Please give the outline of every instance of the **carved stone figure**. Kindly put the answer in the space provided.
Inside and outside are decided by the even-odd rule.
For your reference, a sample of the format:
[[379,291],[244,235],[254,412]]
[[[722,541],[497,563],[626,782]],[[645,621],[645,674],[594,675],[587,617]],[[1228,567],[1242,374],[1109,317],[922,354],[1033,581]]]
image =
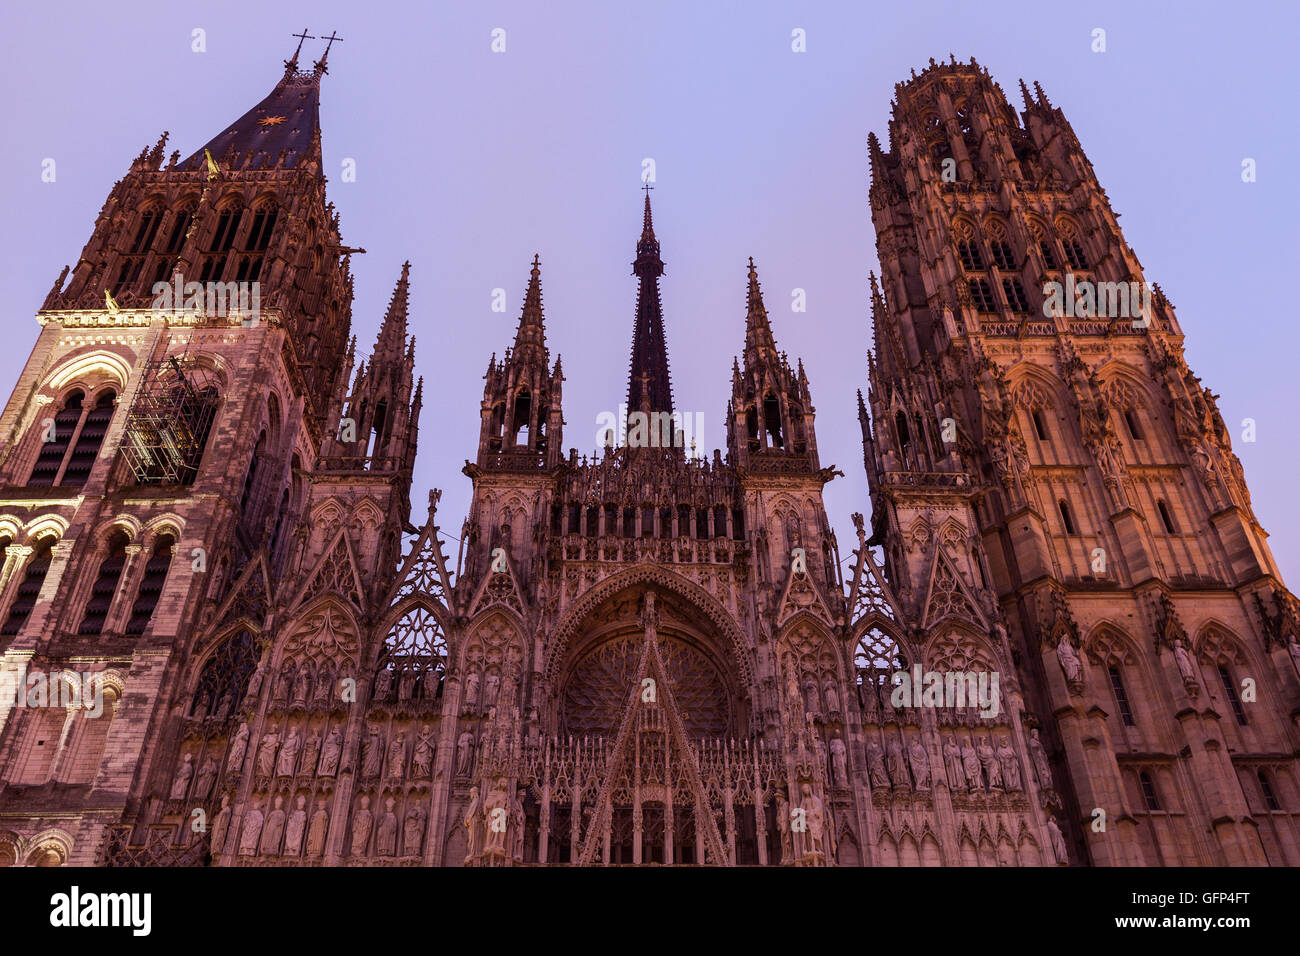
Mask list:
[[219,769],[215,759],[209,754],[205,759],[197,774],[194,795],[197,800],[205,801],[210,798],[213,786]]
[[341,753],[342,743],[342,736],[336,728],[330,733],[325,742],[317,774],[322,777],[332,777],[336,774]]
[[256,701],[261,690],[265,672],[263,666],[259,665],[250,678],[245,694],[245,700],[252,702]]
[[308,727],[303,747],[298,771],[304,775],[312,775],[316,773],[319,755],[320,741],[319,736]]
[[867,754],[869,775],[872,787],[878,789],[887,789],[891,785],[885,767],[882,748],[876,740],[872,739],[867,744]]
[[946,739],[943,749],[944,758],[947,772],[947,778],[950,788],[957,790],[966,790],[966,781],[963,767],[961,750],[953,735],[949,735]]
[[911,786],[911,782],[904,752],[900,743],[897,739],[891,739],[887,747],[889,774],[892,783],[895,788],[906,789]]
[[989,790],[1002,790],[1003,786],[1001,768],[994,750],[988,742],[986,737],[981,737],[976,749],[986,782]]
[[969,788],[972,792],[983,790],[984,786],[981,770],[981,761],[976,751],[969,741],[964,741],[961,752],[963,764]]
[[376,854],[382,856],[396,856],[397,832],[397,819],[394,812],[395,802],[393,796],[385,799],[385,810],[380,820],[376,835]]
[[293,776],[295,772],[298,753],[301,745],[301,739],[296,728],[292,728],[280,751],[276,767],[277,776]]
[[373,724],[368,725],[367,736],[363,742],[362,749],[362,779],[372,779],[380,775],[383,756],[382,739],[379,728]]
[[279,853],[281,840],[283,836],[286,818],[283,808],[283,796],[278,794],[274,797],[274,808],[267,816],[260,844],[259,852],[264,855],[270,855]]
[[1042,789],[1050,789],[1052,785],[1050,766],[1043,746],[1039,737],[1039,732],[1036,727],[1030,730],[1030,739],[1028,743],[1029,755],[1034,766],[1038,784]]
[[1073,646],[1068,638],[1062,637],[1055,648],[1059,664],[1068,684],[1073,688],[1081,684],[1083,676],[1082,664]]
[[512,802],[510,812],[511,833],[510,848],[511,859],[522,863],[524,848],[524,842],[526,823],[526,812],[524,806],[526,791],[522,788],[517,791],[516,797]]
[[775,799],[775,816],[780,838],[782,853],[781,862],[788,865],[794,862],[794,852],[791,828],[791,818],[788,804],[784,796],[778,792]]
[[466,677],[464,702],[466,709],[474,709],[478,703],[478,693],[480,681],[480,676],[477,670],[473,670]]
[[837,690],[833,681],[827,680],[824,686],[824,697],[826,704],[827,712],[832,715],[840,714],[840,702]]
[[378,673],[375,679],[372,697],[375,702],[385,702],[389,697],[391,690],[393,676],[391,671],[386,667]]
[[210,845],[211,853],[216,854],[222,852],[225,842],[232,812],[229,805],[230,799],[229,794],[223,794],[220,808],[214,821]]
[[299,669],[294,679],[292,703],[295,706],[305,706],[308,700],[310,679],[308,668],[305,664],[303,667]]
[[350,851],[353,856],[364,855],[368,844],[373,823],[373,815],[369,808],[370,804],[370,796],[363,794],[360,799],[359,807],[354,816],[351,837]]
[[1174,642],[1174,655],[1180,675],[1186,689],[1194,696],[1199,689],[1199,683],[1191,657],[1183,641],[1179,639]]
[[489,858],[506,855],[506,839],[509,820],[508,793],[505,779],[501,777],[485,799],[483,811],[484,821],[484,855]]
[[1069,860],[1067,846],[1062,833],[1054,817],[1049,817],[1047,823],[1053,854],[1058,865],[1068,865]]
[[837,734],[830,742],[830,748],[833,773],[838,786],[846,788],[849,784],[847,769],[847,749],[845,743]]
[[405,760],[406,756],[405,745],[405,731],[399,731],[389,743],[387,757],[387,774],[389,779],[402,779],[405,774]]
[[186,753],[177,769],[170,793],[171,800],[184,800],[194,771],[192,754]]
[[500,682],[500,675],[494,670],[487,673],[484,683],[484,703],[489,706],[496,705]]
[[408,856],[417,856],[421,853],[425,824],[425,812],[421,806],[415,805],[408,810],[405,818],[403,840],[403,853]]
[[825,820],[824,804],[814,792],[810,784],[804,783],[801,788],[801,805],[805,812],[806,830],[804,834],[805,841],[800,861],[806,865],[815,865],[824,861],[826,854],[825,836],[824,832]]
[[295,809],[290,813],[286,824],[284,854],[286,856],[298,856],[301,850],[303,836],[307,820],[305,795],[299,794],[296,798]]
[[1021,774],[1021,769],[1018,758],[1014,750],[1010,745],[1008,737],[1004,735],[1000,737],[1000,745],[996,751],[1002,773],[1002,777],[1007,791],[1022,791]]
[[308,830],[306,856],[311,857],[317,857],[323,854],[328,831],[329,817],[326,807],[326,801],[323,799],[318,802],[317,808],[312,815]]
[[256,855],[263,822],[263,813],[258,809],[254,808],[248,812],[244,819],[239,844],[239,855]]
[[908,749],[908,753],[912,774],[915,781],[915,789],[922,792],[930,790],[930,774],[928,754],[924,745],[918,737],[913,739]]
[[412,776],[416,779],[425,779],[430,778],[434,751],[434,740],[430,725],[426,723],[422,725],[421,731],[417,737],[413,757]]
[[328,708],[331,702],[331,696],[335,683],[332,671],[327,664],[322,664],[317,673],[312,704],[314,708]]
[[482,830],[483,822],[480,816],[480,804],[478,786],[472,786],[469,792],[469,800],[464,821],[467,831],[467,845],[466,864],[470,864],[478,858],[481,853]]
[[249,729],[247,723],[242,722],[234,738],[227,758],[226,769],[228,775],[232,777],[237,776],[241,770],[249,738]]
[[278,735],[274,732],[270,732],[263,735],[257,754],[256,772],[259,776],[268,777],[273,776],[275,769],[275,759],[278,746]]
[[473,734],[467,730],[460,735],[457,745],[457,758],[456,771],[458,775],[466,776],[470,773],[472,758]]

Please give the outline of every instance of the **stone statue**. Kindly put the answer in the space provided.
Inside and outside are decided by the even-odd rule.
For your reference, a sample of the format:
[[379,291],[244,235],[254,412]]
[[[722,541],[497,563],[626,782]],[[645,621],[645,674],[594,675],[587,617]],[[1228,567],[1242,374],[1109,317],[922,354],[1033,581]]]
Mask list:
[[915,781],[915,790],[920,791],[928,791],[930,787],[930,773],[927,750],[918,736],[913,740],[909,747],[908,752],[913,777]]
[[969,741],[964,741],[961,752],[963,764],[969,788],[972,792],[983,790],[984,786],[981,771],[981,762],[974,748]]
[[526,813],[524,806],[526,791],[521,787],[517,792],[516,797],[511,806],[510,813],[511,832],[510,851],[511,858],[518,862],[522,862],[524,849],[526,821]]
[[830,747],[832,767],[835,779],[838,785],[842,787],[849,787],[849,780],[847,770],[847,748],[841,737],[838,734],[830,740]]
[[256,855],[263,822],[263,813],[254,807],[244,819],[239,844],[239,855]]
[[1183,641],[1179,639],[1174,642],[1173,648],[1177,666],[1186,689],[1194,696],[1199,687],[1199,682],[1196,676],[1194,665]]
[[350,851],[352,856],[360,856],[365,854],[368,843],[373,822],[373,815],[369,808],[370,804],[370,795],[363,794],[360,799],[359,808],[354,816],[351,837],[351,844]]
[[457,760],[456,771],[458,775],[465,776],[469,774],[471,769],[473,737],[471,731],[467,730],[460,735],[457,745]]
[[276,679],[275,684],[272,701],[273,704],[283,705],[287,701],[291,676],[287,667],[280,672]]
[[231,815],[231,809],[229,805],[229,794],[223,794],[221,806],[214,822],[210,847],[212,854],[220,853],[225,842]]
[[227,759],[226,770],[228,775],[232,777],[237,776],[241,770],[249,738],[249,729],[246,722],[242,722],[232,742]]
[[1003,789],[1001,769],[994,750],[988,742],[986,737],[980,737],[978,745],[976,749],[989,791]]
[[1030,732],[1030,738],[1028,745],[1031,760],[1034,766],[1038,784],[1042,789],[1049,789],[1053,786],[1049,763],[1037,728],[1033,728]]
[[876,740],[872,738],[867,745],[867,752],[869,776],[872,788],[888,789],[890,785],[889,778],[885,768],[882,748]]
[[296,798],[295,809],[289,814],[285,834],[284,856],[298,856],[301,850],[304,831],[306,824],[306,796],[300,793]]
[[1000,746],[995,750],[1001,767],[1003,781],[1007,791],[1019,791],[1023,789],[1021,779],[1021,768],[1016,753],[1009,743],[1008,737],[1004,735],[1000,739]]
[[320,741],[319,736],[308,727],[305,741],[303,746],[300,764],[300,772],[305,775],[314,775],[318,764]]
[[312,703],[314,707],[327,708],[331,702],[331,696],[334,680],[332,672],[328,665],[322,664],[317,674],[317,680]]
[[404,824],[403,847],[404,854],[408,856],[417,856],[421,853],[425,824],[425,813],[422,807],[417,805],[409,809],[406,815]]
[[394,813],[395,801],[391,796],[385,799],[385,811],[380,820],[376,837],[376,854],[382,856],[395,856],[397,840],[397,821]]
[[256,771],[259,776],[268,777],[274,775],[276,752],[278,748],[278,735],[274,732],[267,732],[262,738],[256,758]]
[[478,702],[478,693],[480,678],[478,671],[470,671],[466,678],[464,703],[466,708],[472,709],[476,707]]
[[306,855],[310,857],[317,857],[323,854],[328,831],[329,818],[325,800],[321,799],[312,815],[307,834],[307,846]]
[[196,779],[195,798],[204,802],[210,798],[213,785],[219,769],[215,759],[209,754],[200,768]]
[[833,715],[840,713],[840,703],[837,691],[833,681],[827,680],[824,686],[824,697],[828,713]]
[[307,665],[304,665],[297,673],[293,685],[293,693],[292,704],[295,706],[305,706],[308,700],[310,679]]
[[484,703],[490,706],[496,704],[499,691],[500,681],[500,675],[494,670],[487,673],[484,683]]
[[801,790],[801,804],[805,812],[806,829],[803,862],[813,864],[823,861],[825,857],[824,829],[825,819],[824,805],[808,783],[803,783]]
[[301,739],[296,728],[292,728],[280,752],[276,768],[278,776],[293,776],[296,769],[297,756],[301,745]]
[[265,671],[263,666],[259,665],[250,678],[245,694],[245,699],[252,701],[256,701],[262,687]]
[[392,679],[393,676],[391,671],[386,667],[377,674],[373,688],[372,699],[377,702],[382,702],[386,701],[391,691]]
[[897,739],[891,739],[887,747],[889,774],[893,786],[897,788],[906,789],[910,787],[911,783],[904,753],[901,745]]
[[379,776],[383,757],[382,744],[382,739],[379,728],[375,724],[370,724],[362,748],[362,777],[367,780]]
[[405,731],[399,731],[389,743],[387,757],[387,774],[390,779],[402,779],[405,774]]
[[1068,684],[1075,687],[1082,683],[1083,673],[1081,662],[1073,646],[1067,637],[1062,637],[1055,648],[1059,664]]
[[792,863],[794,859],[793,842],[791,830],[791,818],[787,801],[783,795],[779,793],[775,797],[776,821],[780,837],[782,852],[781,862],[787,864]]
[[183,800],[188,790],[190,781],[194,771],[192,754],[186,753],[177,769],[170,793],[171,800]]
[[342,739],[340,732],[336,727],[327,737],[324,745],[318,773],[323,777],[332,777],[336,774],[341,753]]
[[482,823],[479,812],[480,806],[478,786],[472,786],[469,791],[470,795],[464,823],[467,828],[467,852],[465,862],[469,864],[476,860],[481,853]]
[[413,778],[418,779],[426,779],[430,777],[433,757],[434,747],[433,735],[429,724],[422,724],[421,731],[417,737],[413,757]]
[[485,822],[484,853],[487,857],[504,856],[506,852],[506,832],[508,828],[509,812],[506,779],[502,777],[488,794],[484,802],[483,814]]
[[284,799],[282,795],[277,794],[274,799],[274,807],[266,819],[266,824],[262,834],[259,852],[264,855],[273,855],[279,852],[285,826],[286,814],[282,808]]
[[1068,865],[1069,859],[1066,844],[1061,830],[1053,817],[1049,817],[1047,823],[1053,854],[1058,865]]
[[949,735],[943,747],[943,751],[947,772],[947,777],[950,788],[954,790],[963,790],[967,787],[963,769],[961,749],[957,743],[953,735]]

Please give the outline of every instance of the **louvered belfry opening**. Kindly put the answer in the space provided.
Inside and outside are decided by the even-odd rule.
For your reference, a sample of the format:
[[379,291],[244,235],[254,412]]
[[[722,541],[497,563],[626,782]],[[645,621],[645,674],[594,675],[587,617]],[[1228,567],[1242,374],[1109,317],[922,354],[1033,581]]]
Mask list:
[[48,487],[54,485],[74,431],[83,411],[83,392],[75,391],[69,394],[62,409],[54,415],[52,432],[42,427],[42,442],[39,454],[28,483],[32,487]]
[[89,476],[106,434],[115,409],[116,394],[110,390],[100,395],[92,409],[87,413],[60,482],[60,486],[77,487],[84,485]]
[[3,626],[0,630],[0,636],[9,637],[16,636],[26,622],[35,605],[51,563],[54,538],[45,538],[37,544],[30,560],[27,565]]
[[131,615],[125,629],[125,634],[132,636],[143,634],[156,607],[165,583],[173,554],[174,542],[170,536],[162,536],[158,540],[147,563],[137,596],[133,606]]
[[129,542],[125,534],[118,532],[110,540],[107,553],[101,564],[89,598],[79,631],[80,635],[94,635],[102,633],[106,619],[117,591],[126,560],[126,547]]

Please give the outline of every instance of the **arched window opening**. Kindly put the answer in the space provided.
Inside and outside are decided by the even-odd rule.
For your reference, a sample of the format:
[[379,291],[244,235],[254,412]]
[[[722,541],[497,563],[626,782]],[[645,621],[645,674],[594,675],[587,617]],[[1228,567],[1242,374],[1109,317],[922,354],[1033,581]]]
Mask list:
[[641,508],[641,537],[648,538],[654,536],[655,508],[646,506]]
[[173,553],[174,541],[170,536],[164,535],[159,537],[151,556],[146,564],[144,574],[125,631],[126,635],[136,636],[144,633],[164,588]]
[[1039,248],[1045,269],[1054,270],[1058,268],[1058,262],[1052,244],[1048,241],[1044,240],[1039,242]]
[[683,505],[678,507],[678,537],[691,537],[691,509],[687,506]]
[[108,552],[100,564],[78,633],[82,635],[96,635],[102,633],[105,621],[112,606],[126,562],[128,537],[120,531],[113,534],[108,543]]
[[241,513],[247,515],[258,472],[265,449],[266,439],[266,432],[262,431],[259,436],[251,459],[248,468],[241,496],[240,507]]
[[[417,605],[404,614],[387,634],[377,667],[373,703],[381,703],[393,700],[434,701],[441,697],[448,653],[444,632],[435,615],[425,607]],[[387,671],[387,677],[380,678]]]
[[163,252],[168,255],[175,255],[180,253],[193,218],[193,209],[189,207],[183,207],[177,211]]
[[386,447],[389,427],[387,401],[382,399],[376,403],[366,457],[373,457]]
[[52,548],[55,542],[55,538],[47,537],[36,543],[33,553],[25,569],[3,625],[0,629],[0,636],[13,637],[19,633],[31,614],[43,586],[52,561]]
[[516,395],[512,424],[514,431],[514,441],[516,445],[527,445],[529,441],[529,428],[531,420],[531,396],[527,389],[523,389]]
[[785,447],[782,431],[780,406],[778,400],[772,393],[768,393],[764,399],[764,416],[766,431],[768,435],[770,447],[781,449]]
[[1129,408],[1124,411],[1123,416],[1130,438],[1135,441],[1140,441],[1144,440],[1143,432],[1141,427],[1140,420],[1135,409]]
[[896,642],[888,635],[877,628],[872,628],[859,640],[854,657],[857,685],[890,686],[893,673],[904,669],[908,666]]
[[1016,267],[1012,246],[1004,239],[990,241],[990,246],[995,265],[1002,271],[1013,271]]
[[1073,535],[1077,533],[1071,510],[1069,505],[1063,498],[1058,504],[1064,530],[1067,535]]
[[285,528],[285,520],[290,507],[290,492],[286,486],[282,493],[273,528],[272,539],[272,554],[278,553],[281,541],[281,536]]
[[1257,773],[1257,779],[1268,810],[1276,812],[1282,809],[1277,799],[1273,788],[1264,770],[1259,770]]
[[759,446],[758,424],[757,413],[755,406],[751,404],[746,407],[744,414],[747,440],[751,450],[756,450]]
[[733,540],[743,540],[745,536],[744,527],[744,510],[738,508],[732,510]]
[[207,252],[203,257],[199,281],[204,283],[221,279],[228,253],[233,246],[243,211],[235,205],[221,211],[218,216],[216,227],[210,240]]
[[1140,784],[1146,808],[1151,811],[1159,811],[1161,807],[1152,777],[1147,771],[1140,771],[1139,776]]
[[79,487],[84,485],[90,474],[115,410],[116,394],[111,389],[99,395],[93,408],[87,413],[59,484],[68,487]]
[[708,530],[708,512],[707,508],[699,507],[696,513],[696,536],[700,539],[706,539],[709,537]]
[[237,710],[247,691],[249,681],[258,664],[260,652],[254,637],[249,631],[243,630],[225,640],[203,665],[188,716],[199,718],[211,716],[224,719]]
[[904,412],[900,410],[896,413],[895,420],[898,444],[900,451],[906,450],[910,444],[911,438],[907,418]]
[[625,507],[623,510],[623,527],[622,536],[630,538],[635,536],[635,509],[631,507]]
[[1240,726],[1248,726],[1248,721],[1236,685],[1228,668],[1225,664],[1218,664],[1217,671],[1226,695],[1237,722]]
[[499,450],[501,446],[501,441],[504,431],[505,403],[498,403],[492,408],[489,426],[489,447],[495,450]]
[[1122,722],[1126,726],[1135,726],[1135,722],[1127,693],[1121,673],[1117,666],[1110,666],[1107,670]]
[[42,442],[39,454],[27,484],[31,487],[49,487],[55,484],[73,434],[83,413],[83,392],[74,390],[68,396],[62,409],[53,416],[53,428],[48,424],[48,420],[38,420],[37,424]]
[[1167,534],[1175,534],[1176,530],[1170,512],[1164,500],[1158,500],[1157,506],[1164,529]]
[[977,242],[970,240],[964,240],[958,243],[959,255],[963,269],[967,271],[976,271],[984,269],[981,251]]
[[722,504],[714,507],[714,537],[726,537],[726,522],[727,510]]
[[1046,422],[1042,413],[1041,409],[1034,409],[1031,414],[1036,436],[1041,441],[1048,441],[1049,437]]

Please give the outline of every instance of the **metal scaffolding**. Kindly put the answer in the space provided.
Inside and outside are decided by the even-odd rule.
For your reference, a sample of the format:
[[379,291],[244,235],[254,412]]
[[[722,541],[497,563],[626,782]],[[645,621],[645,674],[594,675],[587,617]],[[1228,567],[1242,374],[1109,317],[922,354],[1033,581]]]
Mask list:
[[150,363],[127,420],[123,451],[138,484],[190,484],[196,476],[219,401],[219,395],[211,371],[188,356],[171,356],[160,364]]

